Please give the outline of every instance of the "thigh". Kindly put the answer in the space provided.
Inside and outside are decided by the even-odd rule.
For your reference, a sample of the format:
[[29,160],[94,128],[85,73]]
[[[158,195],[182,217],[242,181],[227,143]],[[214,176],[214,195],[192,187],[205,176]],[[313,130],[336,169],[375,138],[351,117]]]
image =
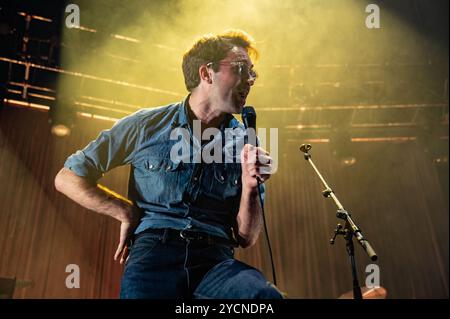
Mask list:
[[233,257],[234,251],[232,247],[217,245],[213,245],[191,242],[189,245],[187,262],[186,263],[186,269],[189,276],[189,291],[192,298],[194,292],[204,276],[216,265]]
[[229,259],[218,264],[211,269],[204,277],[194,293],[194,298],[205,299],[281,299],[283,298],[280,292],[274,285],[267,281],[263,274],[255,268],[234,259]]
[[165,299],[182,298],[187,295],[186,274],[183,267],[184,252],[185,248],[182,243],[162,243],[160,238],[153,235],[148,236],[144,235],[136,240],[131,249],[129,258],[126,263],[121,285],[120,298],[127,299]]

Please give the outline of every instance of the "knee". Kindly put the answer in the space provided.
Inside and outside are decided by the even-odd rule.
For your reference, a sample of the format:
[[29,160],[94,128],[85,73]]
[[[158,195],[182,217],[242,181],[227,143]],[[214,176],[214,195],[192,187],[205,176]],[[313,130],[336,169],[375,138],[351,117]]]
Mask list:
[[266,282],[264,286],[259,288],[255,290],[255,299],[282,299],[284,298],[282,293],[275,286],[269,282]]
[[238,290],[241,294],[238,298],[255,299],[284,299],[282,294],[275,285],[274,285],[265,278],[262,273],[255,269],[249,269],[242,272],[234,278],[235,287],[239,287]]
[[194,294],[198,298],[211,298],[254,299],[283,299],[282,293],[272,284],[266,280],[262,273],[258,270],[241,262],[234,260],[229,260],[217,265],[205,276]]

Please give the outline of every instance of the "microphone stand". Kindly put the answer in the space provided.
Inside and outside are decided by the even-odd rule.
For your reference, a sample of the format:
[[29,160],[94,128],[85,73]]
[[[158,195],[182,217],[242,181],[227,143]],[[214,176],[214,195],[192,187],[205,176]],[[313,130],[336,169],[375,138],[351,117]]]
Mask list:
[[304,153],[304,157],[311,165],[319,177],[326,189],[322,193],[325,198],[331,197],[335,203],[338,209],[337,210],[336,217],[345,221],[345,227],[338,223],[337,227],[334,231],[334,235],[332,239],[330,239],[330,244],[333,245],[337,236],[342,235],[346,242],[346,250],[350,259],[353,282],[353,293],[354,299],[362,299],[362,294],[358,279],[354,251],[353,238],[354,236],[372,261],[376,261],[378,257],[368,241],[363,236],[361,231],[354,221],[351,217],[350,213],[347,212],[337,198],[333,191],[328,185],[314,164],[308,151],[312,148],[310,144],[302,144],[300,150]]

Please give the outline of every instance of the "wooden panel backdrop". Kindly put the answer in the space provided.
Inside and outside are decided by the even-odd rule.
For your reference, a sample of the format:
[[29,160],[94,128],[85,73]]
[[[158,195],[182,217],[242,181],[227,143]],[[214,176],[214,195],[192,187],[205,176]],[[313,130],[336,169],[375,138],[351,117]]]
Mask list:
[[[83,209],[55,191],[52,181],[68,155],[94,138],[102,128],[111,126],[110,122],[78,118],[76,129],[70,137],[62,139],[49,134],[47,112],[6,108],[0,111],[0,277],[15,277],[20,281],[32,281],[35,285],[16,289],[14,298],[117,298],[122,267],[113,261],[118,235],[119,223]],[[354,214],[356,220],[380,256],[381,284],[386,287],[391,298],[433,298],[448,297],[448,211],[435,168],[419,146],[412,142],[399,144],[385,143],[359,143],[355,145],[358,164],[344,169],[332,155],[328,144],[315,144],[313,154],[315,162],[348,210]],[[337,221],[333,203],[323,198],[320,193],[323,188],[311,168],[297,151],[299,142],[291,145],[282,140],[279,171],[268,184],[268,196],[266,204],[267,220],[275,258],[279,287],[292,298],[334,298],[351,289],[350,269],[342,238],[333,248],[328,242]],[[270,261],[265,240],[262,235],[257,245],[249,250],[238,250],[237,257],[261,269],[271,279]],[[129,169],[124,167],[113,170],[100,182],[125,195]],[[67,289],[65,285],[66,274],[65,269],[67,264],[78,264],[81,271],[81,289]],[[369,261],[358,246],[357,257],[360,278],[363,283],[364,270]]]

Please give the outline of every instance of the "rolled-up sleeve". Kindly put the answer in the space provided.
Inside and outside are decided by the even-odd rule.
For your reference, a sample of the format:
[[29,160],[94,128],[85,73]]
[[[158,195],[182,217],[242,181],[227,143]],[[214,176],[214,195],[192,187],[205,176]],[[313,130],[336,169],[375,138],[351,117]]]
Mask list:
[[72,171],[79,176],[84,177],[93,182],[95,182],[102,177],[104,173],[115,167],[131,163],[138,144],[140,134],[140,122],[139,111],[120,120],[110,129],[102,131],[96,139],[92,141],[83,149],[77,151],[66,159],[64,166]]

